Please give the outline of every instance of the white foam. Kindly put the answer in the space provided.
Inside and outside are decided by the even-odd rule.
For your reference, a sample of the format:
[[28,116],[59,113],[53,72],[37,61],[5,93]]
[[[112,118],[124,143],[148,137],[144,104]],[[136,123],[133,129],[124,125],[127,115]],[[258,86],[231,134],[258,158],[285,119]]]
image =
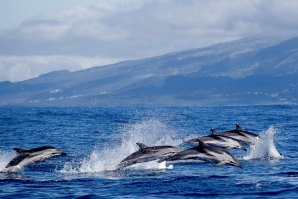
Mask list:
[[274,143],[274,136],[278,129],[273,126],[270,126],[265,132],[261,134],[260,139],[253,145],[251,145],[249,150],[246,156],[242,158],[245,160],[256,159],[279,159],[283,157],[278,151]]
[[[82,173],[87,173],[114,170],[121,161],[123,159],[132,153],[138,150],[137,142],[143,143],[149,146],[164,145],[169,145],[176,146],[182,143],[182,139],[177,139],[175,131],[170,128],[165,124],[154,118],[150,118],[139,122],[134,124],[129,124],[120,129],[120,133],[115,133],[115,139],[120,141],[120,143],[108,143],[105,147],[99,148],[95,148],[90,155],[84,159],[81,163],[81,165],[77,168],[70,163],[65,164],[61,172],[69,173],[73,173],[77,172]],[[174,167],[171,165],[167,167],[165,162],[159,163],[153,161],[151,162],[143,163],[135,165],[131,168],[146,169],[170,169]]]

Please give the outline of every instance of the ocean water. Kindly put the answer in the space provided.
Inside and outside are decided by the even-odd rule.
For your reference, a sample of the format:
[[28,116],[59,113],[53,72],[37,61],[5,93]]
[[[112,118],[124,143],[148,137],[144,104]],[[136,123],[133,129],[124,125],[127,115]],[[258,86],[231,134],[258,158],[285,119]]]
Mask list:
[[[123,107],[73,108],[0,108],[0,198],[140,198],[181,198],[185,197],[240,198],[264,198],[268,197],[281,198],[298,198],[298,168],[297,164],[298,156],[298,106],[286,106],[242,106],[220,107],[152,107],[135,106]],[[234,129],[235,123],[239,123],[244,129],[259,134],[263,138],[256,145],[249,147],[247,152],[234,150],[229,151],[240,160],[243,169],[230,166],[218,166],[208,163],[181,163],[173,164],[151,162],[134,166],[121,171],[113,171],[121,160],[138,149],[136,142],[142,142],[150,146],[167,144],[184,148],[192,147],[184,143],[185,140],[201,135],[207,135],[212,127],[220,131]],[[31,148],[50,145],[65,151],[68,155],[64,157],[56,157],[25,167],[20,173],[8,173],[2,172],[8,162],[17,155],[11,148]]]

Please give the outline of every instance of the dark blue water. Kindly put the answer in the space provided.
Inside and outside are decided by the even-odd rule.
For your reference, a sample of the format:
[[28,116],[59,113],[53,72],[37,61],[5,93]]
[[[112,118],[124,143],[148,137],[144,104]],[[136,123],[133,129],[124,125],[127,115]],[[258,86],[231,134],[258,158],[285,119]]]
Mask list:
[[[0,198],[77,198],[81,197],[98,198],[124,197],[129,198],[145,197],[150,198],[165,197],[177,198],[186,197],[243,198],[265,197],[284,198],[298,198],[298,154],[297,150],[298,138],[298,106],[243,106],[241,107],[111,107],[99,108],[0,108],[0,171],[16,155],[11,149],[15,147],[32,148],[47,145],[56,147],[68,153],[67,157],[57,157],[26,167],[22,172],[12,174],[0,173]],[[235,123],[239,123],[245,129],[262,135],[263,139],[261,144],[247,152],[241,151],[231,151],[241,162],[244,169],[228,166],[217,166],[207,163],[183,163],[171,165],[160,165],[155,162],[141,165],[118,172],[111,171],[123,158],[137,149],[136,142],[143,142],[148,145],[166,144],[175,145],[185,148],[190,147],[183,144],[183,140],[200,135],[209,134],[209,129],[213,127],[220,131],[233,129]],[[282,158],[277,156],[273,159],[267,159],[267,154],[275,155],[276,149],[283,154]]]

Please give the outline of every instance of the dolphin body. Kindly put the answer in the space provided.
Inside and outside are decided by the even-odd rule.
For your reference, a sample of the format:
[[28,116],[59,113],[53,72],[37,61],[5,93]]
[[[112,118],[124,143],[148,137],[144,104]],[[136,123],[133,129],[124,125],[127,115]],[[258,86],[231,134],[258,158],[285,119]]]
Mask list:
[[211,135],[194,138],[187,141],[186,142],[186,143],[193,144],[199,144],[200,141],[202,141],[206,144],[210,145],[211,146],[216,146],[227,149],[239,149],[246,150],[239,141],[231,137],[228,137],[220,134],[215,131],[216,130],[212,128],[211,131],[212,134]]
[[166,161],[187,161],[191,160],[195,161],[199,160],[200,161],[209,161],[217,164],[218,165],[226,164],[242,168],[242,167],[239,161],[231,154],[227,151],[221,148],[217,147],[210,146],[206,144],[202,141],[198,140],[199,144],[198,146],[188,149],[181,151],[174,155],[164,159]]
[[260,139],[258,135],[247,131],[245,131],[241,128],[239,124],[234,124],[236,125],[236,129],[227,131],[220,133],[220,135],[232,138],[244,143],[249,144],[255,144],[257,140],[259,140]]
[[35,148],[27,150],[26,149],[16,148],[12,149],[15,150],[18,154],[18,155],[8,163],[4,171],[7,172],[15,172],[19,171],[24,167],[35,162],[39,162],[44,160],[55,156],[66,155],[66,153],[56,148],[49,146],[43,146],[41,147]]
[[130,166],[134,164],[146,162],[163,159],[163,158],[171,156],[179,152],[180,150],[179,148],[172,146],[156,146],[150,147],[142,143],[135,143],[139,146],[139,150],[135,152],[128,156],[124,159],[118,164],[117,169],[118,170],[122,168]]

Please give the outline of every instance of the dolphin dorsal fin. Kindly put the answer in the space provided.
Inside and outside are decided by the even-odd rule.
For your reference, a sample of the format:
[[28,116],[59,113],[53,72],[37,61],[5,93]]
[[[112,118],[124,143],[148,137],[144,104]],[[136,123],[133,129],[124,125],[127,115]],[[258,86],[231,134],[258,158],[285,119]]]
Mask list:
[[197,140],[199,143],[199,147],[202,147],[200,148],[207,146],[207,144],[205,144],[202,140],[198,139]]
[[144,150],[144,149],[148,148],[148,146],[142,143],[141,143],[137,142],[139,143],[135,143],[139,146],[140,150]]
[[17,148],[13,148],[13,150],[17,152],[19,154],[25,153],[27,150],[28,149]]
[[240,131],[244,131],[243,130],[239,124],[235,124],[236,126],[236,130]]
[[219,133],[213,128],[211,128],[210,131],[211,131],[211,135],[219,135]]

